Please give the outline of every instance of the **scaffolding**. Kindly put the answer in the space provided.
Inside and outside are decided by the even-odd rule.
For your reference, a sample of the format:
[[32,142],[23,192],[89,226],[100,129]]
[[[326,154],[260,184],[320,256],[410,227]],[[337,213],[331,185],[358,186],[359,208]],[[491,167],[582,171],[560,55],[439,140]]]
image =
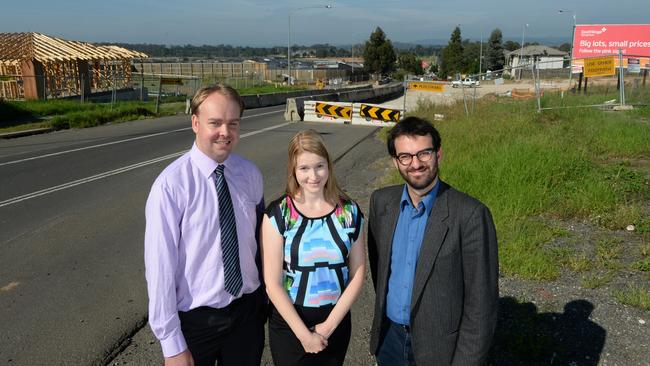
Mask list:
[[146,54],[115,46],[97,46],[87,43],[67,40],[38,33],[0,33],[0,98],[11,99],[44,99],[71,96],[82,96],[98,91],[105,91],[125,88],[129,86],[132,78],[131,60],[147,58]]

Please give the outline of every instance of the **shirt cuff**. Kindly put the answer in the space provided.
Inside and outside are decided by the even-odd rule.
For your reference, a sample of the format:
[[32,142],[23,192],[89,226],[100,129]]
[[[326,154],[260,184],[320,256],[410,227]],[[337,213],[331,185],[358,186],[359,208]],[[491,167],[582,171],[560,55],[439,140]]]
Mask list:
[[165,339],[160,341],[163,354],[164,357],[172,357],[177,355],[181,353],[187,349],[186,342],[181,332],[175,332],[177,333]]

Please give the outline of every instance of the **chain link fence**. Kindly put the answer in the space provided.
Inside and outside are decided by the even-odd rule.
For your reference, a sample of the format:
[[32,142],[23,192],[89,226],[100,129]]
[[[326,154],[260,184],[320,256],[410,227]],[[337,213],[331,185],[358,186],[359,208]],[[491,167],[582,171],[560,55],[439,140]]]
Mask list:
[[462,100],[467,114],[475,110],[477,100],[487,95],[518,100],[536,99],[536,109],[540,112],[547,110],[566,108],[625,108],[650,106],[650,59],[646,56],[623,54],[592,58],[607,61],[607,70],[600,70],[601,76],[584,77],[590,74],[589,68],[585,71],[584,63],[590,63],[591,59],[535,60],[520,65],[499,70],[465,76],[457,75],[450,89],[456,100]]

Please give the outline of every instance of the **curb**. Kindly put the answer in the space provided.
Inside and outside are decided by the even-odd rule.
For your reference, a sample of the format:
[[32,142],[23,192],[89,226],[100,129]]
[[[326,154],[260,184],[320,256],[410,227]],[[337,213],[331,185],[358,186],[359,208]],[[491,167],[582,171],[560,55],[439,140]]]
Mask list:
[[51,132],[55,130],[54,128],[38,128],[36,129],[32,129],[20,131],[4,133],[0,133],[0,139],[7,139],[20,137],[32,135],[41,134]]

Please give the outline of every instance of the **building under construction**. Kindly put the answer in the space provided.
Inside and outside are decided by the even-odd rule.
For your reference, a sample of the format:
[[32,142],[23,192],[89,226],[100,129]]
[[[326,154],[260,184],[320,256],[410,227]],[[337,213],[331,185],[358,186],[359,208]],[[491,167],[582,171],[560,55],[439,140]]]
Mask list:
[[93,92],[127,88],[131,85],[132,60],[146,58],[148,55],[116,46],[97,46],[87,43],[67,40],[38,33],[0,33],[0,98],[30,100],[89,95]]

